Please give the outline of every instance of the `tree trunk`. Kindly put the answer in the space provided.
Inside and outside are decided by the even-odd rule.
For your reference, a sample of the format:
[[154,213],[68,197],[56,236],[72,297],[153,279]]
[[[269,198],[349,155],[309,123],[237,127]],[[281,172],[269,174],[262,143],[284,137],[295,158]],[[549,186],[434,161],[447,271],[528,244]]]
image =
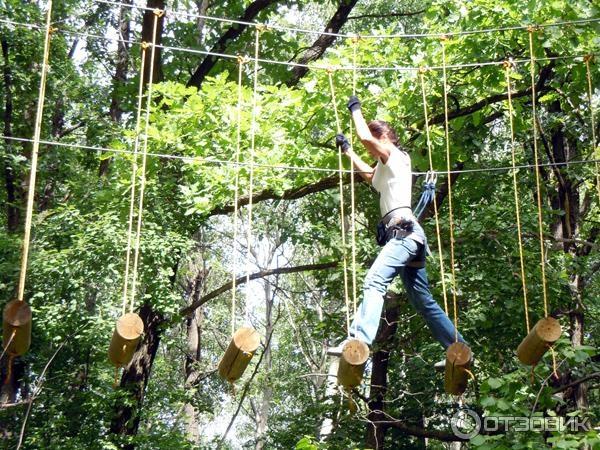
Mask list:
[[[145,328],[144,336],[137,349],[130,364],[126,367],[122,376],[119,388],[125,390],[130,396],[130,401],[118,403],[115,407],[115,411],[110,430],[115,435],[115,441],[119,441],[120,437],[136,435],[140,421],[140,413],[153,362],[158,348],[161,332],[161,326],[164,321],[162,315],[153,310],[151,305],[144,304],[141,308],[139,313]],[[133,450],[133,444],[125,444],[122,448],[129,450]]]
[[[156,47],[154,57],[154,64],[151,68],[150,57],[150,51],[147,51],[147,58],[143,76],[143,81],[145,87],[149,81],[152,69],[152,75],[153,83],[157,83],[163,81],[162,62],[162,48]],[[150,10],[145,10],[143,15],[142,34],[142,41],[152,43],[153,39],[154,20],[155,16],[154,11]],[[155,44],[159,46],[162,42],[162,37],[164,22],[164,15],[158,18],[157,27],[156,40]],[[147,8],[165,10],[165,0],[147,0]]]
[[[14,169],[12,165],[10,156],[13,148],[12,141],[5,139],[6,155],[3,161],[3,171],[5,179],[7,221],[6,227],[8,232],[13,233],[18,230],[20,218],[17,197],[19,196]],[[8,137],[12,137],[13,108],[12,89],[12,75],[9,58],[9,47],[7,39],[2,39],[1,44],[3,60],[3,80],[5,96],[4,101],[5,102],[3,120],[4,124],[3,129],[3,134]]]
[[[186,390],[193,389],[199,377],[200,373],[198,367],[201,355],[201,328],[203,320],[203,308],[198,308],[192,315],[187,318],[186,322],[188,346],[185,364],[185,384]],[[193,403],[186,403],[184,406],[184,412],[186,424],[186,431],[189,441],[198,446],[200,442],[199,426],[196,409]]]
[[370,385],[370,396],[368,404],[369,410],[366,434],[366,447],[379,450],[384,448],[384,442],[387,429],[386,425],[378,425],[374,422],[385,420],[384,409],[384,400],[387,390],[387,375],[390,353],[390,344],[396,333],[399,314],[399,297],[388,294],[385,299],[384,310],[380,322],[378,331],[374,343],[374,347],[378,349],[373,355],[372,360],[372,371]]
[[[273,394],[270,379],[270,375],[272,364],[271,343],[264,348],[263,362],[266,378],[262,390],[260,402],[256,410],[256,437],[255,450],[263,450],[265,447],[265,439],[268,426],[268,422],[271,402]],[[274,299],[270,282],[266,279],[264,283],[265,307],[265,336],[271,336],[273,331],[273,319],[272,315]]]
[[[565,211],[555,222],[552,230],[555,237],[562,238],[562,250],[570,255],[573,262],[588,253],[588,249],[579,247],[572,239],[579,235],[579,226],[582,221],[580,203],[580,195],[577,187],[579,183],[569,177],[568,170],[558,166],[554,171],[557,180],[556,190],[549,193],[553,209]],[[568,294],[571,298],[571,305],[569,314],[570,324],[570,340],[573,347],[581,346],[584,342],[584,316],[583,293],[585,284],[581,275],[576,269],[566,268],[571,272],[569,280],[569,290]],[[560,163],[579,158],[580,153],[578,143],[568,139],[564,134],[563,126],[560,121],[552,131],[550,143],[544,142],[545,147],[552,162]],[[577,409],[584,410],[588,409],[587,387],[586,383],[581,383],[572,390],[571,400]],[[556,100],[549,105],[548,111],[553,114],[562,114],[562,108],[560,102]]]
[[[117,49],[117,55],[113,83],[109,113],[112,121],[117,124],[121,122],[122,115],[123,111],[121,103],[122,88],[125,86],[127,80],[129,59],[129,45],[127,41],[130,39],[130,8],[121,7],[119,11],[119,39]],[[107,158],[100,161],[99,172],[99,176],[102,177],[106,175],[112,158]],[[132,5],[132,0],[123,0],[124,4]]]
[[[186,317],[187,351],[185,365],[185,376],[184,385],[187,391],[194,390],[201,373],[199,367],[201,357],[202,339],[201,329],[204,316],[202,308],[198,308]],[[189,441],[196,445],[200,444],[199,426],[196,409],[192,402],[184,404],[184,413],[186,425],[186,430]],[[195,268],[196,275],[189,280],[185,289],[186,295],[189,305],[202,296],[204,281],[208,272],[205,267]]]
[[[196,39],[198,46],[202,46],[204,39],[204,32],[203,34],[205,23],[206,23],[206,19],[202,17],[198,17],[196,24],[197,33],[197,39]],[[205,16],[207,12],[209,5],[209,0],[194,0],[197,7],[199,16]]]
[[[20,357],[14,358],[4,357],[0,363],[0,384],[0,405],[4,405],[16,402],[18,398],[25,400],[29,397],[29,393],[21,383],[25,370],[25,365]],[[18,430],[22,419],[22,407],[15,407],[4,411],[3,416],[7,419],[0,422],[0,440],[7,444],[6,448],[8,448],[8,442],[15,437],[15,431]]]

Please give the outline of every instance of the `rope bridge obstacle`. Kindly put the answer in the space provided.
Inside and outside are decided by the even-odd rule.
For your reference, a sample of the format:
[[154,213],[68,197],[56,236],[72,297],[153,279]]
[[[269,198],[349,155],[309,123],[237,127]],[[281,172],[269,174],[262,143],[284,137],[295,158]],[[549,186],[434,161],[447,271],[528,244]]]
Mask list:
[[[17,299],[6,305],[3,314],[3,344],[5,352],[12,356],[18,356],[27,352],[31,341],[31,310],[24,300],[24,290],[28,257],[38,152],[44,103],[50,41],[53,30],[51,26],[51,14],[52,4],[51,0],[48,4],[44,53],[34,135],[21,271]],[[142,94],[141,80],[140,87],[136,133],[136,145],[132,170],[132,190],[123,299],[123,314],[117,322],[109,350],[109,358],[117,368],[129,362],[143,332],[143,321],[133,310],[137,280],[144,192],[148,133],[144,137],[137,226],[130,306],[130,313],[125,313],[125,307],[128,297],[129,271],[138,151],[139,143]],[[536,177],[542,280],[545,316],[530,331],[523,262],[521,258],[526,322],[528,334],[523,340],[517,351],[518,358],[525,364],[535,365],[560,336],[560,323],[548,315],[548,300],[544,265],[545,257],[542,228],[541,192],[539,173],[540,164],[537,153],[536,99],[534,77],[534,62],[549,58],[535,58],[533,51],[533,33],[536,27],[529,27],[530,54],[535,162]],[[243,327],[234,333],[235,289],[234,283],[232,305],[232,341],[220,364],[219,371],[222,377],[231,381],[240,377],[260,342],[260,337],[253,328]],[[448,393],[461,394],[465,390],[471,357],[471,350],[457,341],[448,349],[445,383]],[[358,377],[357,371],[368,357],[368,348],[365,356],[364,348],[349,346],[345,356],[350,368],[342,371],[340,384],[351,387],[360,384],[362,377],[362,368]],[[258,24],[251,24],[256,26],[257,35],[254,61],[255,65],[252,136],[249,198],[252,199],[256,100],[256,75],[259,62],[271,62],[258,59],[258,38],[261,28]],[[445,125],[448,169],[445,174],[451,175],[449,148],[446,69],[450,67],[467,67],[467,65],[447,66],[445,58],[445,36],[441,36],[444,62],[441,67],[432,67],[424,70],[442,70],[444,82]],[[454,307],[454,323],[457,330],[457,311],[452,212],[450,205],[451,285]],[[142,43],[142,74],[147,47],[152,46],[151,57],[153,67],[155,48],[168,48],[155,44],[157,19],[164,11],[155,10],[153,44]],[[593,141],[592,148],[596,148],[595,137],[594,114],[592,106],[591,82],[589,65],[593,55],[587,55],[583,57],[587,69]],[[348,285],[344,242],[344,283],[346,310],[349,315]],[[354,235],[352,240],[353,262],[352,266],[354,306],[356,311],[355,262]],[[356,63],[356,48],[354,48],[353,93],[355,89],[356,70],[377,69],[399,70],[399,68],[357,68]],[[515,172],[514,153],[514,136],[509,81],[508,83],[513,155],[513,176]],[[152,78],[150,78],[146,116],[146,132],[148,128],[152,90]],[[250,202],[248,214],[248,249],[251,242],[252,205]],[[431,150],[424,87],[423,90],[424,107],[429,150]],[[441,260],[441,245],[436,203],[434,199],[437,234]],[[445,308],[448,310],[442,262],[441,266]],[[239,362],[233,350],[248,360],[245,364]],[[352,217],[354,218],[354,187],[352,178]],[[343,214],[343,198],[341,198],[342,228],[344,225]],[[516,210],[518,215],[518,197],[515,185]],[[238,172],[236,173],[236,209],[237,201]],[[238,158],[235,164],[239,170],[239,144],[238,140]],[[341,129],[336,109],[337,129]],[[600,197],[600,180],[596,179],[598,191]],[[519,243],[522,254],[520,230],[519,224]],[[331,84],[334,106],[336,98]],[[423,70],[423,68],[400,68],[414,70]],[[449,186],[449,201],[451,202],[451,186]],[[340,176],[344,171],[340,163]]]

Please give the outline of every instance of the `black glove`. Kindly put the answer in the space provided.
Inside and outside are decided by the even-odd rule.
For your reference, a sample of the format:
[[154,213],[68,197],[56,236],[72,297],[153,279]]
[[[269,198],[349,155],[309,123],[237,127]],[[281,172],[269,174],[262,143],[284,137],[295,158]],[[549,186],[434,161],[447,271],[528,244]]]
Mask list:
[[346,135],[339,133],[341,134],[337,134],[335,138],[336,142],[336,147],[342,148],[341,149],[342,153],[346,153],[350,148],[350,144],[348,140],[345,136]]
[[354,96],[350,96],[348,102],[347,101],[347,106],[350,111],[350,112],[354,112],[356,110],[360,110],[361,106],[361,104],[357,96],[352,95]]

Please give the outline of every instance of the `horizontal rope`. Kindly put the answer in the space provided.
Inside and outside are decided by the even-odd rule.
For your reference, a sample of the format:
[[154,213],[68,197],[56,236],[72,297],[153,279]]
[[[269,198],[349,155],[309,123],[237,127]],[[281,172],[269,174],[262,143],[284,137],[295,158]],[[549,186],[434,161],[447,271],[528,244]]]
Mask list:
[[[210,159],[203,157],[194,157],[148,152],[147,155],[161,159],[180,160],[187,162],[197,162],[205,164],[214,164],[234,166],[248,166],[251,164],[243,162],[237,163],[233,161],[216,159]],[[121,154],[134,155],[134,151],[66,143],[54,141],[39,140],[40,144],[62,147],[82,149],[82,150],[103,152]],[[255,167],[283,170],[302,171],[310,171],[332,173],[338,173],[340,169],[327,168],[308,166],[296,166],[263,164],[254,162]],[[523,169],[539,167],[558,167],[572,165],[599,163],[600,159],[589,159],[585,160],[576,160],[564,162],[518,165],[514,167],[517,169]],[[513,166],[502,166],[500,167],[490,167],[445,171],[433,171],[434,174],[441,176],[449,173],[454,174],[496,172],[513,170]],[[23,138],[0,135],[0,139],[4,139],[22,142],[33,142],[32,139]],[[342,173],[364,173],[356,170],[343,169]],[[414,172],[413,170],[412,175],[419,176],[424,176],[431,172]]]
[[[359,35],[362,39],[378,39],[382,38],[393,39],[403,38],[408,39],[449,37],[510,31],[523,30],[527,30],[532,26],[538,28],[558,27],[572,25],[591,23],[600,21],[600,18],[583,18],[567,21],[539,24],[529,24],[483,29],[456,31],[454,32],[450,31],[441,33],[407,33]],[[193,19],[202,19],[212,21],[256,27],[264,27],[281,31],[287,31],[296,33],[322,35],[328,36],[348,38],[355,38],[357,34],[327,32],[325,31],[304,29],[295,27],[290,27],[279,25],[244,21],[226,18],[190,13],[183,11],[164,9],[166,15],[172,15],[177,18],[183,16]],[[93,0],[94,2],[104,4],[134,9],[149,11],[154,11],[155,8],[146,7],[128,4],[120,2],[107,0]]]
[[[439,71],[443,70],[443,66],[342,66],[320,65],[312,65],[268,59],[258,58],[258,63],[281,65],[292,67],[301,67],[314,70],[365,71],[381,72],[388,71],[413,71],[432,70]],[[232,54],[213,52],[181,47],[164,45],[157,45],[156,48],[173,51],[178,51],[206,56],[213,56],[235,60],[239,58],[238,54]],[[58,32],[81,37],[127,43],[131,45],[142,45],[142,41],[129,40],[64,29],[59,29]],[[505,59],[500,61],[489,61],[447,65],[446,70],[454,70],[468,68],[491,66],[501,66],[505,63]],[[600,56],[600,52],[590,54],[566,55],[552,57],[536,58],[536,61],[541,61],[572,60],[580,59],[584,62],[584,58],[591,56]],[[0,19],[0,23],[4,23],[31,28],[42,28],[31,24],[21,23],[3,19]],[[528,64],[530,59],[515,59],[510,62],[515,64]],[[249,61],[255,58],[245,56]]]

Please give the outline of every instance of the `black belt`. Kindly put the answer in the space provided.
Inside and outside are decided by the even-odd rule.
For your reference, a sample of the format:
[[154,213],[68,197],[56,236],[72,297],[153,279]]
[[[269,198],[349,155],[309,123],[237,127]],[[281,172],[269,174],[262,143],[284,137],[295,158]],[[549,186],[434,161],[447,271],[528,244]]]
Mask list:
[[381,222],[383,222],[385,226],[386,225],[394,218],[393,212],[403,209],[408,209],[411,213],[411,217],[412,215],[412,211],[411,207],[406,206],[402,206],[393,209],[389,211],[382,217]]

